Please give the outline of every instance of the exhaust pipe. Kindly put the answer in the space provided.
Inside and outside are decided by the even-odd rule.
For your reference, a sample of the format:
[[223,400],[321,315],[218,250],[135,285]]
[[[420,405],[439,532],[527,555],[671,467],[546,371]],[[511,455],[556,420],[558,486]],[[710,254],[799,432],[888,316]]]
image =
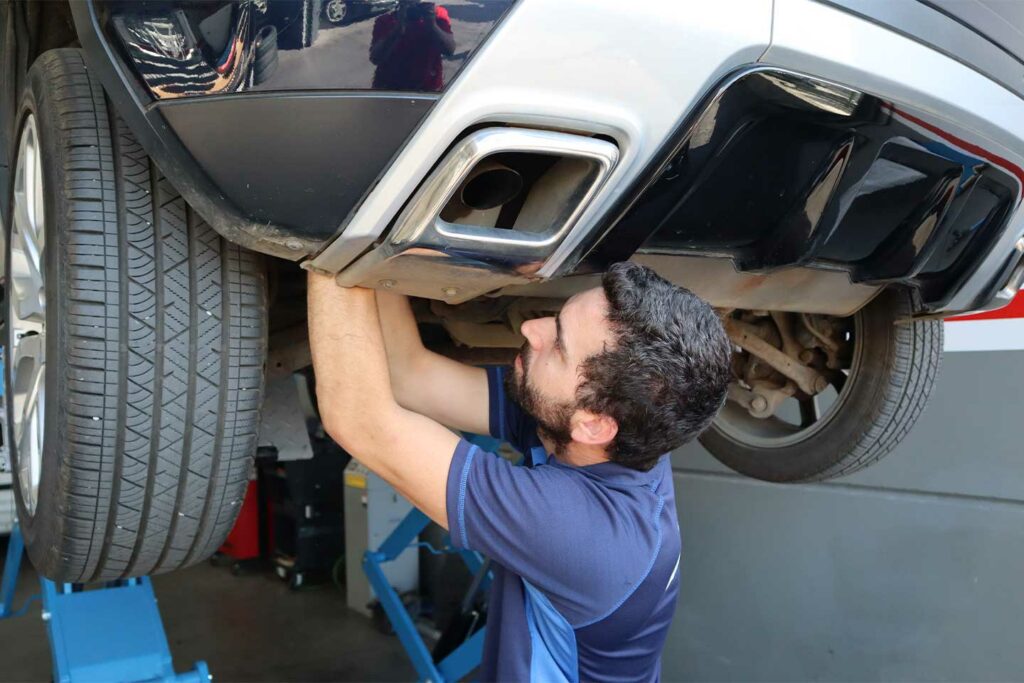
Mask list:
[[487,211],[504,205],[519,195],[523,188],[523,178],[519,172],[495,160],[483,160],[470,174],[461,185],[457,195],[461,204],[472,211]]

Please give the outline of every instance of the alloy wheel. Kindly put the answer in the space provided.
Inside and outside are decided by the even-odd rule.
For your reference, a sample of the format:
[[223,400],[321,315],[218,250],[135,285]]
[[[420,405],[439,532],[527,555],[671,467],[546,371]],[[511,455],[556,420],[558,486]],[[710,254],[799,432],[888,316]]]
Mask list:
[[9,422],[21,492],[27,512],[33,514],[37,503],[43,458],[45,394],[46,301],[45,282],[45,219],[41,147],[35,117],[30,114],[24,122],[16,158],[7,283],[7,361],[10,365],[10,407]]
[[338,24],[344,21],[347,13],[347,6],[344,0],[329,0],[325,8],[325,12],[328,20],[332,23]]

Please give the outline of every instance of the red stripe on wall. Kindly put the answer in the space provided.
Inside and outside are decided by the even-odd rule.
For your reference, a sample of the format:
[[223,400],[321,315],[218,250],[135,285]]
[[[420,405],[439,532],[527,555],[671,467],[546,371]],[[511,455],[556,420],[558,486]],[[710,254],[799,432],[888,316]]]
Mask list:
[[951,318],[948,320],[953,321],[985,320],[993,319],[1024,318],[1024,292],[1020,292],[1009,305],[1001,309],[970,315]]

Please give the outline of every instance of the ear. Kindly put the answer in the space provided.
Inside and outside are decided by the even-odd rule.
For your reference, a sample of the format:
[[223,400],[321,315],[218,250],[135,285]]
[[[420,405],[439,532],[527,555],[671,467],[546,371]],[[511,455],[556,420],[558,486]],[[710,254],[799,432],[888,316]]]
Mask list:
[[617,422],[610,416],[579,409],[573,415],[571,419],[571,434],[573,441],[583,444],[598,446],[606,446],[616,437],[618,430]]

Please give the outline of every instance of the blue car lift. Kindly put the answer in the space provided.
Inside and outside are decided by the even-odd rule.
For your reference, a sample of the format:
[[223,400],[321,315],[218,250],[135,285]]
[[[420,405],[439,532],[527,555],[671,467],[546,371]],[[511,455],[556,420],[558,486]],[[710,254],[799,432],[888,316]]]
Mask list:
[[[151,683],[208,683],[212,680],[205,662],[198,661],[190,672],[175,674],[166,636],[149,577],[112,582],[85,591],[81,585],[65,583],[58,585],[41,577],[42,618],[46,621],[55,683],[132,683],[145,681]],[[14,592],[24,553],[24,539],[16,522],[10,535],[0,586],[0,619],[23,615],[38,595],[31,596],[18,610],[13,607]],[[3,350],[0,346],[0,400],[4,395]]]
[[[486,626],[479,628],[440,662],[435,662],[418,631],[412,617],[384,573],[382,565],[397,558],[404,550],[415,547],[426,547],[431,553],[454,553],[460,555],[470,572],[476,579],[470,593],[486,589],[491,580],[491,573],[485,560],[477,553],[452,547],[449,536],[445,535],[445,547],[438,550],[426,543],[417,541],[418,536],[431,522],[425,514],[414,507],[376,550],[368,550],[364,555],[363,568],[374,591],[395,632],[406,651],[421,681],[444,683],[460,680],[478,666],[481,660]],[[496,450],[498,442],[487,437],[465,434],[467,439],[489,450]]]
[[402,552],[411,547],[426,547],[433,553],[457,553],[462,557],[471,574],[478,575],[485,563],[477,553],[453,548],[446,541],[445,548],[437,550],[425,543],[416,541],[417,537],[431,522],[419,509],[412,509],[376,551],[367,551],[364,556],[363,567],[370,584],[421,680],[433,683],[443,683],[460,680],[480,663],[486,626],[479,629],[441,661],[435,663],[400,596],[390,584],[384,573],[382,565],[397,558]]
[[[148,577],[113,582],[87,590],[76,584],[59,584],[41,577],[42,618],[46,621],[53,665],[53,682],[58,683],[104,683],[125,682],[208,683],[212,678],[205,663],[199,660],[191,671],[175,675],[169,648],[151,583]],[[12,603],[16,582],[23,556],[24,542],[17,523],[11,533],[0,585],[0,619],[23,615],[37,595],[30,598],[16,611]]]

